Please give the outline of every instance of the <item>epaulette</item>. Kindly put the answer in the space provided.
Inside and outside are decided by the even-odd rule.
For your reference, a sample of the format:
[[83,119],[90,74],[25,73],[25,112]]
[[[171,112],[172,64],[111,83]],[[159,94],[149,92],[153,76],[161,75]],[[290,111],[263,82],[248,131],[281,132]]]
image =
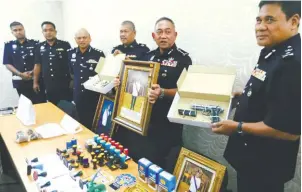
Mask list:
[[283,55],[282,53],[282,58],[293,57],[294,55],[294,51],[293,47],[289,45],[290,46],[287,46],[286,50],[285,48]]
[[6,41],[5,44],[8,44],[14,41],[15,40],[9,40],[11,41]]
[[77,48],[71,48],[66,50],[69,51],[67,52],[75,50]]
[[139,43],[140,46],[145,47],[146,47],[146,44]]
[[189,55],[187,54],[190,54],[185,51],[179,48],[177,48],[178,53],[179,52],[184,56]]
[[99,52],[103,52],[103,51],[92,47],[92,49]]

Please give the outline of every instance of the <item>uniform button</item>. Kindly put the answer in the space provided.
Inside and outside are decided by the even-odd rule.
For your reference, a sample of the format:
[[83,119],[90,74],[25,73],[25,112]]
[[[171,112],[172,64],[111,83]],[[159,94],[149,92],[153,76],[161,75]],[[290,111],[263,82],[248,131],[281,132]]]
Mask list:
[[160,59],[157,60],[160,61]]
[[238,105],[241,103],[237,102],[237,106]]
[[52,54],[52,52],[49,52],[49,54]]
[[83,70],[80,71],[83,72]]
[[247,143],[244,143],[245,146],[247,146]]
[[252,83],[248,84],[251,86],[252,86]]
[[52,60],[51,56],[49,59]]
[[49,64],[52,65],[52,63]]
[[84,57],[81,57],[81,59],[84,59]]
[[84,92],[84,90],[81,91]]
[[55,75],[51,74],[52,77]]
[[25,62],[24,65],[26,64]]
[[49,69],[52,71],[53,71],[53,69]]
[[23,46],[20,47],[23,48]]
[[24,53],[24,51],[21,51],[21,53]]
[[245,93],[245,91],[244,89],[242,93]]
[[27,68],[24,69],[27,70]]
[[83,79],[83,77],[80,78]]

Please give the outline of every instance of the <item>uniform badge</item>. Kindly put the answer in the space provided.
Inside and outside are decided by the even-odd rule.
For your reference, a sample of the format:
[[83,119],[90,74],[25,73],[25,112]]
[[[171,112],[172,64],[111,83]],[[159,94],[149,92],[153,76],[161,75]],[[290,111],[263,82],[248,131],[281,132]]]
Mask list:
[[72,58],[76,58],[76,54],[74,52],[72,55]]
[[59,51],[64,51],[64,49],[62,48],[59,48],[55,50]]
[[162,73],[162,77],[166,77],[168,75],[166,73]]
[[175,58],[171,57],[167,60],[163,60],[161,64],[162,65],[172,67],[176,67],[178,62],[173,59]]
[[93,69],[93,67],[91,67],[88,69],[92,71]]
[[17,46],[16,44],[13,44],[12,47],[14,50],[18,47]]
[[71,59],[71,62],[76,62],[76,59]]
[[253,70],[252,75],[253,76],[258,79],[262,81],[264,81],[266,77],[266,72],[258,68],[257,68]]
[[33,53],[30,53],[31,56],[33,56]]
[[43,46],[41,46],[40,49],[42,50],[46,47]]
[[99,63],[97,61],[93,59],[88,59],[90,60],[86,61],[86,63],[95,64]]

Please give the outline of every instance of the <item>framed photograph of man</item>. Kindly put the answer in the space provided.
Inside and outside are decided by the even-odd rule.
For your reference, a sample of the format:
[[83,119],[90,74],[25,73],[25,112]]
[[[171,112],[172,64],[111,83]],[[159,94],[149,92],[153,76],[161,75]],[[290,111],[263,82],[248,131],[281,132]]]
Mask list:
[[182,148],[178,158],[177,163],[174,170],[174,174],[177,180],[176,191],[181,192],[215,192],[220,190],[221,184],[223,180],[226,169],[226,167],[218,163],[200,155],[189,150],[184,148]]
[[157,83],[158,74],[160,65],[159,63],[151,62],[125,60],[121,70],[121,74],[120,78],[121,84],[117,92],[116,96],[116,100],[118,103],[114,108],[114,112],[113,121],[118,124],[142,135],[146,135],[148,127],[150,117],[152,109],[152,105],[148,101],[148,92],[151,85]]
[[107,135],[112,136],[113,131],[114,127],[114,122],[112,122],[112,118],[114,106],[114,99],[110,97],[102,95],[101,95],[99,99],[98,105],[95,114],[93,124],[93,128],[95,132],[95,133],[99,134],[103,133]]

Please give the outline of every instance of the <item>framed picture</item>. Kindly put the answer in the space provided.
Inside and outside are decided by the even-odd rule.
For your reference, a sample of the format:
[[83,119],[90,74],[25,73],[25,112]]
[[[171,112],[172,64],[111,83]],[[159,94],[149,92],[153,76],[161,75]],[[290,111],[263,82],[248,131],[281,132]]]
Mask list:
[[101,95],[99,99],[99,101],[96,110],[93,123],[93,128],[95,132],[95,133],[99,134],[103,133],[107,135],[112,136],[112,132],[113,134],[115,124],[114,123],[112,120],[112,118],[114,107],[114,99],[110,97],[103,95]]
[[177,163],[174,170],[174,175],[176,176],[177,182],[176,187],[176,191],[181,192],[188,192],[186,191],[195,192],[215,192],[220,190],[221,184],[223,180],[226,169],[226,167],[218,163],[200,155],[189,150],[184,148],[182,148],[178,158]]
[[114,122],[142,135],[146,135],[152,109],[152,105],[148,101],[148,91],[152,84],[157,83],[158,74],[160,66],[160,63],[150,62],[125,60],[121,70],[120,76],[121,84],[117,91],[116,98],[117,104],[114,108]]

